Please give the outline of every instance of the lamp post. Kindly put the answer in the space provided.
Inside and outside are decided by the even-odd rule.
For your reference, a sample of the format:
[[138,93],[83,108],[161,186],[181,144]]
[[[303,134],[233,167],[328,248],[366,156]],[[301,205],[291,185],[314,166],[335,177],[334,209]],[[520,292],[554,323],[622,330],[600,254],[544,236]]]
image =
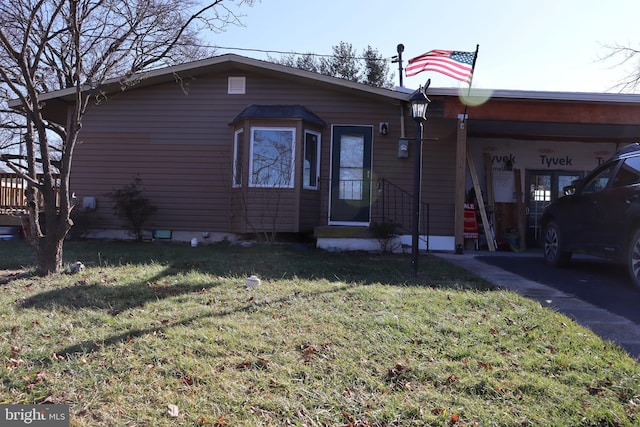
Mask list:
[[421,177],[422,155],[422,127],[425,120],[426,122],[426,113],[430,101],[426,95],[426,91],[430,84],[430,78],[426,83],[424,87],[421,87],[413,93],[409,100],[411,107],[412,115],[416,123],[414,158],[414,186],[413,209],[412,232],[412,259],[411,261],[412,269],[411,273],[413,277],[417,277],[418,267],[419,239],[419,228],[421,200]]

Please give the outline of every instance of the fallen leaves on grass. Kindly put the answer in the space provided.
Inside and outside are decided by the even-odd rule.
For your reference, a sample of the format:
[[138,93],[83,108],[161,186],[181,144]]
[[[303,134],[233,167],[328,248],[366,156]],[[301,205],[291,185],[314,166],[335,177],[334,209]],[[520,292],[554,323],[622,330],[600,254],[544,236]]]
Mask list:
[[11,356],[9,357],[13,358],[17,357],[21,352],[21,348],[20,348],[16,346],[11,346]]
[[318,349],[314,346],[310,344],[305,344],[301,346],[301,348],[302,354],[304,358],[305,363],[309,363],[315,354],[318,353]]
[[481,368],[489,370],[493,370],[493,366],[488,362],[478,361],[478,366]]
[[431,410],[431,414],[437,416],[443,415],[446,411],[444,408],[440,407],[436,407]]
[[[230,425],[230,422],[222,415],[220,415],[216,420],[213,425],[216,427],[221,427]],[[201,423],[204,424],[204,422]]]
[[8,369],[15,369],[25,364],[25,360],[21,359],[10,358],[6,363],[5,361],[5,367]]
[[402,388],[411,389],[411,384],[410,379],[412,379],[410,374],[413,370],[409,364],[409,360],[405,360],[405,364],[396,363],[394,367],[387,370],[387,376],[389,380],[393,383],[393,388]]
[[254,360],[245,359],[241,362],[236,365],[235,368],[237,370],[247,370],[254,369],[263,370],[267,370],[271,362],[269,360],[262,358],[258,357]]
[[346,421],[347,422],[346,427],[368,427],[372,425],[367,419],[359,419],[354,416],[350,414],[346,411],[342,409],[341,413],[343,417]]
[[406,360],[404,365],[400,363],[397,363],[393,368],[389,368],[387,372],[388,377],[392,378],[396,378],[404,374],[404,373],[412,371],[412,369],[409,365],[409,361],[407,360]]

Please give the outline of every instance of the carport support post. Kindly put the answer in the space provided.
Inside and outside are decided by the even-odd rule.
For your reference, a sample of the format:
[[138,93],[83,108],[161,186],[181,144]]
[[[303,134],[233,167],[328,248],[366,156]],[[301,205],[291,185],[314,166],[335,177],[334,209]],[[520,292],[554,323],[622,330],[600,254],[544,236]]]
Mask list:
[[467,136],[466,121],[468,116],[465,114],[458,114],[456,156],[455,181],[454,226],[454,247],[457,254],[462,254],[464,250],[464,207],[466,192],[466,164]]

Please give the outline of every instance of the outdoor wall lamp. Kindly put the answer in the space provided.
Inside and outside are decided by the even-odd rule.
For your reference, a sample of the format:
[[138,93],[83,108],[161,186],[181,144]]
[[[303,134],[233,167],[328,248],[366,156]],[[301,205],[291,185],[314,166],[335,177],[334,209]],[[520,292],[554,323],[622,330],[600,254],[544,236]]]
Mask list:
[[417,277],[418,267],[419,239],[419,231],[421,196],[421,182],[422,150],[422,132],[423,122],[426,121],[426,115],[430,100],[426,95],[426,91],[431,83],[429,78],[424,87],[421,87],[413,93],[409,100],[411,106],[412,116],[416,122],[415,139],[414,164],[414,187],[413,210],[412,233],[412,259],[411,261],[412,269],[411,273],[413,277]]

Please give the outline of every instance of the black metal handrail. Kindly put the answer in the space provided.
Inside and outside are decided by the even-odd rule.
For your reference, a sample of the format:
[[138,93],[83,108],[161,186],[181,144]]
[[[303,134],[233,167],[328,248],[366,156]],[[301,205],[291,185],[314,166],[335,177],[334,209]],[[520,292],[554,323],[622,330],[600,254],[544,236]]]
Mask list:
[[[375,184],[372,189],[371,212],[371,223],[381,223],[386,222],[395,224],[397,231],[408,234],[412,234],[413,208],[413,194],[384,178],[381,178],[374,183],[354,180],[348,180],[350,185],[354,188],[361,189],[368,188],[368,185]],[[429,248],[429,224],[430,222],[429,203],[421,202],[419,230],[420,240],[426,243],[427,251]],[[329,209],[329,204],[331,181],[327,179],[323,180],[321,178],[319,185],[319,191],[323,194],[321,208],[321,215],[325,215]]]
[[[376,185],[378,193],[377,203],[373,205],[372,214],[373,219],[385,222],[392,222],[395,226],[401,230],[411,234],[414,214],[413,209],[413,194],[403,189],[385,178],[378,180]],[[427,251],[429,248],[429,203],[421,202],[420,211],[419,234],[419,238],[426,243]]]

